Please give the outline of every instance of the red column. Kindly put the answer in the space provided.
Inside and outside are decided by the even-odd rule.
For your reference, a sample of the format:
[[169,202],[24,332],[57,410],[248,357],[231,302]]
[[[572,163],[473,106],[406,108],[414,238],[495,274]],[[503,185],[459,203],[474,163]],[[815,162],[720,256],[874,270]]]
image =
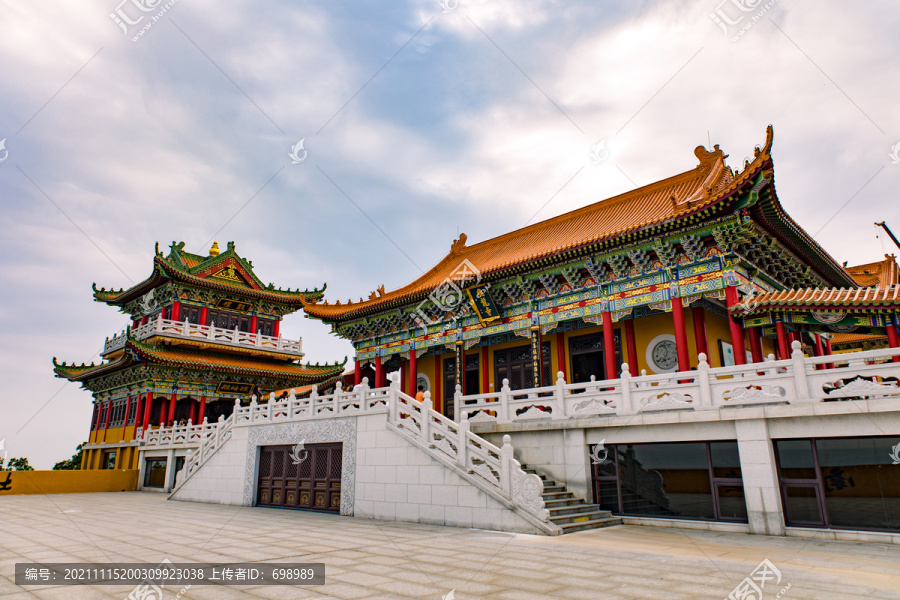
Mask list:
[[[829,356],[833,354],[832,350],[831,339],[826,337],[825,342],[825,356]],[[826,363],[826,368],[830,369],[834,368],[834,363]]]
[[414,397],[417,393],[417,358],[415,349],[411,349],[409,359],[409,394]]
[[191,400],[189,418],[192,424],[197,424],[197,400]]
[[824,349],[822,341],[820,334],[814,334],[814,338],[815,342],[814,345],[814,355],[817,357],[824,356]]
[[488,393],[489,389],[489,353],[488,346],[483,346],[481,351],[482,377],[482,382],[481,393]]
[[[822,341],[821,335],[817,333],[813,334],[814,340],[813,348],[814,356],[819,357],[824,355],[824,349]],[[814,369],[819,370],[825,368],[823,364],[816,364]]]
[[123,431],[122,438],[123,442],[126,438],[125,431],[127,428],[131,398],[130,395],[126,399],[123,426]]
[[402,362],[399,371],[399,377],[398,377],[400,384],[400,392],[409,394],[408,393],[406,388],[407,386],[406,378],[404,376],[404,368]]
[[258,318],[255,314],[251,316],[250,329],[251,333],[255,333],[254,334],[258,333]]
[[180,314],[180,301],[174,301],[171,307],[171,312],[170,319],[174,321],[178,321]]
[[[900,339],[898,339],[898,335],[896,327],[892,324],[889,323],[886,329],[889,346],[891,348],[896,348],[900,347]],[[892,362],[900,362],[900,356],[896,355],[892,357]]]
[[135,413],[135,417],[134,432],[135,434],[143,415],[142,410],[144,399],[142,395],[138,393]]
[[142,326],[146,324],[147,320],[147,317],[145,316],[144,315],[141,319],[140,323]]
[[173,422],[174,420],[176,404],[176,395],[173,391],[169,404],[168,415],[167,422]]
[[[564,379],[568,381],[567,376],[567,368],[565,350],[565,342],[564,333],[561,331],[556,334],[556,345],[557,353],[558,371],[562,371]],[[555,374],[554,376],[554,382],[555,380]]]
[[106,402],[106,416],[105,420],[104,429],[103,441],[106,442],[106,436],[109,425],[111,413],[112,405],[111,400]]
[[681,297],[674,297],[671,300],[678,361],[678,371],[686,371],[690,370],[691,363],[690,362],[683,306]]
[[274,323],[273,328],[273,337],[277,337],[276,338],[280,336],[280,320],[276,320]]
[[201,423],[203,422],[205,415],[206,397],[202,395],[200,403],[198,417],[198,422]]
[[152,404],[152,393],[148,391],[145,401],[144,412],[144,416],[142,426],[145,432],[148,428],[150,423]]
[[[742,327],[735,319],[729,310],[728,316],[734,357],[736,365],[742,365],[746,364],[746,355],[743,331]],[[736,286],[728,286],[726,289],[726,304],[729,309],[739,303],[738,292]]]
[[761,328],[757,327],[748,328],[747,332],[750,348],[752,361],[755,363],[760,363],[764,361],[761,340]]
[[606,379],[616,379],[619,375],[616,371],[616,363],[613,326],[611,314],[609,311],[604,311],[602,315],[604,347]]
[[205,305],[201,309],[199,319],[200,323],[199,324],[204,326],[207,325],[208,309]]
[[376,356],[375,377],[375,381],[373,387],[384,387],[383,380],[383,376],[382,361],[381,356]]
[[630,375],[635,376],[639,375],[638,362],[638,358],[637,354],[633,319],[627,319],[624,326],[625,330],[629,370]]
[[790,358],[790,352],[786,333],[784,325],[782,321],[776,321],[776,329],[779,357],[782,361]]
[[710,360],[708,347],[706,321],[705,320],[705,311],[702,306],[696,306],[691,308],[696,347],[698,354],[702,352],[707,355],[707,361]]
[[358,385],[361,384],[362,380],[361,365],[359,360],[355,360],[354,373],[354,385]]

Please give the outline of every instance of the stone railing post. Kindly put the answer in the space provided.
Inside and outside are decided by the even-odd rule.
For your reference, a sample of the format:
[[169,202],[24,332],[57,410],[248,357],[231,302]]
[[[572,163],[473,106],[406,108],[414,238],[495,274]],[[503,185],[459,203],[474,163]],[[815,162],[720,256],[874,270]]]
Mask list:
[[[568,417],[566,412],[565,397],[565,387],[566,382],[562,371],[557,371],[557,378],[555,382],[554,398],[557,410],[554,410],[554,418],[564,418]],[[558,417],[555,416],[556,411],[562,416]]]
[[470,430],[470,425],[467,418],[463,418],[459,423],[457,445],[457,461],[460,466],[468,471],[467,463],[468,459],[467,454],[468,434]]
[[220,415],[217,424],[214,440],[214,445],[213,447],[217,448],[220,442],[221,432],[224,427],[224,415]]
[[628,363],[623,363],[620,379],[620,383],[621,405],[616,407],[617,410],[620,414],[633,412],[632,408],[631,391],[631,377]]
[[251,402],[249,408],[249,414],[250,422],[254,422],[256,419],[257,408],[258,404],[257,402],[257,398],[254,394],[251,398]]
[[497,412],[497,422],[507,422],[510,420],[509,413],[509,393],[510,391],[508,379],[503,379],[501,388],[499,405]]
[[391,423],[398,424],[399,422],[399,408],[400,398],[395,389],[391,386],[389,389],[388,397],[389,413],[389,419]]
[[431,430],[431,422],[432,418],[431,413],[433,405],[430,391],[426,391],[424,394],[424,398],[421,404],[421,435],[427,447],[432,447]]
[[310,401],[310,416],[315,416],[317,413],[317,401],[319,397],[317,384],[313,384],[309,399]]
[[500,451],[500,461],[501,465],[500,478],[500,486],[502,491],[506,494],[510,494],[511,490],[511,477],[512,463],[514,451],[511,442],[511,438],[507,433],[503,437],[503,444]]
[[360,402],[360,410],[367,410],[369,407],[369,392],[368,379],[367,377],[363,377],[358,389],[359,396]]
[[698,408],[714,407],[714,403],[711,392],[710,374],[709,371],[710,367],[707,361],[707,355],[704,353],[698,353],[697,381],[699,386],[699,397]]
[[335,385],[334,393],[333,406],[333,414],[336,415],[340,413],[341,407],[340,403],[342,396],[342,382],[338,381]]
[[[461,389],[461,387],[458,383],[455,388],[454,397],[454,411],[453,413],[457,422],[461,419],[462,397],[463,395]],[[426,391],[426,396],[428,394]]]
[[795,340],[791,345],[792,349],[791,360],[796,390],[796,400],[801,401],[810,399],[810,396],[807,379],[804,356],[800,342]]
[[273,412],[276,401],[275,393],[270,391],[270,395],[267,404],[267,420],[271,421],[273,418]]

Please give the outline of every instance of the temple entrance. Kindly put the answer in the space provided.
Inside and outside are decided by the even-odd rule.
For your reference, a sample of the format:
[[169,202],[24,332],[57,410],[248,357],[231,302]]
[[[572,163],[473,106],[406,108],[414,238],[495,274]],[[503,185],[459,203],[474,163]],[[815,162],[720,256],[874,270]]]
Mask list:
[[340,512],[341,475],[342,471],[342,442],[341,443],[309,444],[302,449],[289,445],[261,447],[257,493],[257,505],[334,512]]
[[545,342],[541,345],[542,351],[542,375],[543,383],[534,381],[531,346],[527,345],[495,351],[494,358],[496,390],[499,391],[504,379],[508,379],[510,390],[524,389],[544,385],[552,385],[552,380],[550,351],[550,342]]
[[221,416],[227,419],[232,413],[234,409],[234,400],[228,399],[220,399],[218,400],[207,401],[204,416],[208,423],[216,423]]
[[[569,348],[571,364],[571,383],[581,383],[590,381],[592,374],[597,381],[612,378],[617,378],[617,374],[606,374],[604,342],[603,333],[573,337],[569,339]],[[615,361],[618,369],[623,363],[621,345],[620,332],[615,330],[614,335]]]

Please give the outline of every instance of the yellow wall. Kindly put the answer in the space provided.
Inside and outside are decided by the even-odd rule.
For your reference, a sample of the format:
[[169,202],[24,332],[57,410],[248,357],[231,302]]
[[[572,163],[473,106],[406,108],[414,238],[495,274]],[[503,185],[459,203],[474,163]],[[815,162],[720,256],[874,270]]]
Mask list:
[[1,495],[76,493],[126,491],[137,490],[138,470],[77,470],[75,471],[0,471],[0,482],[5,482],[10,476],[10,490],[0,490]]
[[137,446],[125,446],[123,447],[105,447],[85,450],[82,461],[82,469],[87,470],[104,470],[100,468],[103,452],[116,451],[116,469],[138,469],[139,452]]
[[108,444],[114,444],[123,441],[133,441],[137,425],[130,425],[126,427],[111,428],[105,431],[105,439],[103,429],[92,431],[89,440],[91,444],[105,442]]

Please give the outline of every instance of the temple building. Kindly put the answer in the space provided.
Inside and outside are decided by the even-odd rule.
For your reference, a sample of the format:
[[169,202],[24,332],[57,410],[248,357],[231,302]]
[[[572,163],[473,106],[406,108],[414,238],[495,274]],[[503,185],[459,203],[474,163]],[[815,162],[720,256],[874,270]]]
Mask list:
[[[133,321],[124,334],[107,340],[103,364],[77,367],[57,364],[57,373],[92,389],[97,407],[86,465],[139,465],[143,489],[161,489],[177,500],[328,511],[348,516],[554,535],[620,523],[900,543],[900,280],[894,257],[852,268],[838,263],[787,214],[776,193],[771,129],[764,143],[735,171],[719,148],[695,148],[696,164],[689,171],[470,246],[462,234],[442,260],[415,281],[391,291],[382,286],[357,301],[324,300],[324,289],[290,292],[263,286],[233,250],[200,258],[174,245],[166,258],[157,252],[152,277],[127,291],[96,291],[96,299],[119,306]],[[299,308],[355,347],[353,371],[343,374],[342,365],[300,366],[300,344],[279,338],[280,317]]]
[[301,340],[287,340],[280,335],[281,319],[322,295],[323,290],[284,290],[263,284],[253,271],[253,263],[238,256],[231,241],[223,253],[215,242],[206,257],[184,251],[184,243],[172,244],[166,256],[156,248],[151,276],[128,289],[108,290],[94,286],[94,300],[119,308],[131,321],[123,332],[106,339],[99,364],[70,365],[53,360],[56,376],[80,383],[93,394],[94,407],[88,443],[84,448],[82,468],[143,468],[145,487],[166,487],[158,480],[173,477],[190,448],[180,448],[176,452],[162,444],[151,450],[140,446],[146,432],[183,425],[187,435],[232,413],[236,400],[248,402],[253,394],[263,400],[271,391],[286,388],[308,389],[313,383],[325,388],[334,384],[343,372],[343,364],[313,365],[299,363],[303,356]]
[[332,325],[335,334],[351,341],[356,349],[356,369],[372,364],[379,385],[387,371],[403,370],[403,390],[415,390],[419,384],[431,392],[437,409],[453,417],[453,396],[457,385],[465,395],[498,391],[506,378],[512,390],[552,385],[560,371],[569,383],[615,378],[625,362],[633,376],[696,369],[699,352],[715,367],[762,361],[767,354],[786,359],[789,341],[799,340],[809,347],[828,347],[830,332],[815,338],[804,324],[787,320],[758,321],[747,327],[729,316],[729,310],[761,293],[797,288],[859,287],[857,281],[786,214],[776,195],[771,153],[772,127],[764,144],[738,173],[725,164],[726,155],[718,148],[696,148],[697,167],[678,175],[470,246],[464,233],[440,262],[409,285],[385,293],[383,287],[359,302],[320,302],[321,296],[303,300],[306,314]]

